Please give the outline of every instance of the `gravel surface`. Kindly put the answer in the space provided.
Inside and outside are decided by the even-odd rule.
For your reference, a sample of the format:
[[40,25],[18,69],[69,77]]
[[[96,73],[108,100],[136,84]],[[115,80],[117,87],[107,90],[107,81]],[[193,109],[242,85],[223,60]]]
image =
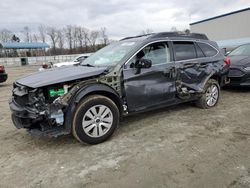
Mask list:
[[65,136],[54,139],[43,137],[36,137],[31,135],[24,130],[17,130],[11,121],[8,103],[11,93],[12,82],[20,76],[34,72],[38,67],[27,66],[27,67],[6,68],[10,78],[6,83],[0,84],[0,187],[106,187],[110,188],[135,187],[186,187],[199,188],[203,187],[214,188],[226,187],[230,188],[243,187],[250,187],[250,89],[227,89],[222,91],[221,99],[217,107],[209,110],[200,109],[191,104],[184,104],[169,108],[162,109],[125,118],[112,138],[107,142],[93,146],[82,145],[70,136]]

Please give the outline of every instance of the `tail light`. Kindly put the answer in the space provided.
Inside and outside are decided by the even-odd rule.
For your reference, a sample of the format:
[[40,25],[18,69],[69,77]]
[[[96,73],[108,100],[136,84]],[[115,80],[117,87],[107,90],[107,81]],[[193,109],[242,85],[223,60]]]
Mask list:
[[230,66],[231,62],[229,57],[226,57],[224,60],[224,62],[225,64]]
[[0,65],[0,72],[5,72],[5,67],[2,65]]

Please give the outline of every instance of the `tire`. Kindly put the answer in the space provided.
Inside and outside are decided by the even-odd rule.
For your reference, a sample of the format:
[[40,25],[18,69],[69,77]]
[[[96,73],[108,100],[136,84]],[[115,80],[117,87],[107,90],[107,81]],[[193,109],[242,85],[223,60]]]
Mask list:
[[[208,109],[213,107],[216,106],[219,100],[220,96],[220,87],[218,83],[219,82],[213,79],[210,79],[210,81],[209,79],[205,85],[204,89],[205,91],[202,95],[196,102],[196,106],[197,106],[203,109]],[[209,99],[210,97],[210,102],[208,101]],[[218,92],[215,92],[216,91]]]
[[93,144],[98,144],[105,141],[112,136],[117,127],[119,123],[119,112],[118,108],[114,102],[110,99],[104,96],[100,95],[92,95],[83,99],[77,106],[75,112],[73,116],[72,129],[72,133],[75,138],[82,143]]

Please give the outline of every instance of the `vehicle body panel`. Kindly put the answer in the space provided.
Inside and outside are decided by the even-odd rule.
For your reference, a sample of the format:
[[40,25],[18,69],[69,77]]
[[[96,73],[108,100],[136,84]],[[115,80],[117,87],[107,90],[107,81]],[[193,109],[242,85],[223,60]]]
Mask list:
[[45,71],[37,72],[19,79],[16,82],[22,85],[27,86],[32,88],[36,88],[55,84],[60,83],[66,82],[74,80],[83,79],[90,77],[99,75],[104,72],[106,68],[102,67],[90,67],[82,66],[76,67],[72,66],[68,66],[68,67],[55,68],[49,69]]
[[148,69],[142,69],[140,74],[135,74],[135,70],[132,68],[124,69],[123,73],[124,77],[124,86],[126,93],[126,97],[129,111],[136,111],[141,110],[145,108],[149,108],[151,106],[158,105],[162,103],[169,102],[175,100],[175,94],[176,90],[175,85],[175,78],[171,77],[169,73],[174,68],[174,63],[167,63],[163,64],[155,65]]

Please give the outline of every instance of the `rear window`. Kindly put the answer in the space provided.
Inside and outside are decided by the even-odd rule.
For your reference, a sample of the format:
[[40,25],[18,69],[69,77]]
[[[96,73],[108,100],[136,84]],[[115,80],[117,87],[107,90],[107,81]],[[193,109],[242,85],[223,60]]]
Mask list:
[[177,61],[183,60],[194,59],[196,58],[196,51],[195,46],[193,42],[182,42],[177,41],[173,42],[175,52],[175,56]]
[[203,43],[197,43],[198,45],[201,49],[205,55],[207,57],[211,57],[217,54],[217,50],[214,49],[214,48],[207,44]]

